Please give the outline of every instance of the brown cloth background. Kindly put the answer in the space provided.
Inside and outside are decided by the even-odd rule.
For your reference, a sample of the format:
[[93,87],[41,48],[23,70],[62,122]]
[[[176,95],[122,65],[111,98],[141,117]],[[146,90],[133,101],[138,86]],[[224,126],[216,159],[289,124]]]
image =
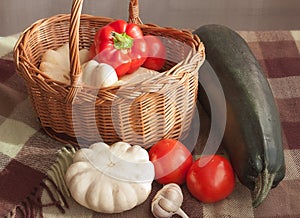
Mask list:
[[[47,176],[49,169],[55,162],[59,150],[65,145],[48,137],[41,129],[26,92],[26,88],[23,81],[16,73],[11,51],[13,40],[5,38],[0,38],[0,167],[0,217],[6,216],[11,217],[140,217],[153,217],[150,210],[150,203],[153,196],[160,187],[157,183],[153,182],[153,190],[147,201],[133,209],[124,213],[108,215],[93,212],[80,206],[67,196],[63,195],[56,186]],[[283,130],[284,150],[287,169],[285,178],[276,188],[271,190],[267,198],[262,205],[255,209],[251,206],[251,193],[238,182],[233,193],[225,200],[212,204],[202,204],[190,195],[184,185],[183,188],[184,200],[182,208],[190,217],[255,217],[259,218],[270,217],[300,217],[300,117],[300,35],[300,31],[261,31],[257,32],[245,31],[239,31],[241,35],[247,42],[263,68],[271,86],[280,114]],[[209,121],[206,115],[200,111],[201,125],[202,131],[200,137],[200,143],[204,141],[207,134],[205,126]],[[196,148],[195,156],[199,155]]]

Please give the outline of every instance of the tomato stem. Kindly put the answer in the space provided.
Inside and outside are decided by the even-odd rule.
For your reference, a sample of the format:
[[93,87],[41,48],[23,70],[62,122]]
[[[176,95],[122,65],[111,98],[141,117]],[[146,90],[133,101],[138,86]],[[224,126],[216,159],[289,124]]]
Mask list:
[[128,35],[124,32],[124,33],[111,32],[112,38],[113,36],[114,43],[114,47],[119,50],[124,49],[130,49],[133,45],[133,38]]

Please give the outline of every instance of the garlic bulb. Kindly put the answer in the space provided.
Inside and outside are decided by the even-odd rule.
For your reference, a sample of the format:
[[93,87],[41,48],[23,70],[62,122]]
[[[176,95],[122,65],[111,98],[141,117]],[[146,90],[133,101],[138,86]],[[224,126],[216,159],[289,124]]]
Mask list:
[[166,185],[156,193],[155,197],[153,198],[151,206],[151,210],[153,214],[156,218],[166,218],[171,217],[175,214],[179,215],[184,218],[188,218],[184,211],[180,208],[182,204],[183,200],[183,195],[181,189],[178,184],[173,183],[171,183]]
[[83,67],[83,71],[81,81],[85,84],[90,86],[94,86],[99,88],[104,87],[108,87],[114,84],[118,81],[118,77],[116,72],[114,68],[111,66],[107,64],[103,63],[98,63],[98,62],[94,60],[90,60],[90,61],[86,63]]

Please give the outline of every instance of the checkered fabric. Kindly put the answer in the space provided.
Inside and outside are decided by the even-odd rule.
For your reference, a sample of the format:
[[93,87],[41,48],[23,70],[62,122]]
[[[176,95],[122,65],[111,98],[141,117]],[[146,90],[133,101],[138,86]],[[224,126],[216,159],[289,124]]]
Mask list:
[[[72,218],[107,217],[153,217],[150,210],[151,200],[161,186],[154,181],[153,189],[147,201],[133,209],[124,213],[111,215],[96,213],[79,205],[70,197],[63,180],[63,174],[68,165],[58,162],[60,157],[67,159],[64,163],[70,163],[72,154],[68,151],[66,156],[62,151],[66,145],[50,138],[42,131],[27,94],[24,82],[16,73],[15,65],[12,56],[12,49],[17,39],[17,35],[9,37],[0,37],[0,217],[68,217]],[[284,150],[286,165],[286,177],[276,188],[271,190],[267,198],[258,208],[254,209],[251,203],[251,194],[249,190],[238,182],[232,194],[224,200],[213,204],[203,204],[191,196],[184,184],[182,188],[184,197],[182,208],[190,217],[241,217],[251,218],[280,217],[300,217],[300,133],[300,31],[239,31],[240,35],[246,40],[262,67],[267,77],[273,92],[279,110],[283,130]],[[204,111],[200,109],[201,129],[199,143],[203,143],[207,134],[207,127],[209,120]],[[199,155],[197,147],[194,152],[195,157]]]

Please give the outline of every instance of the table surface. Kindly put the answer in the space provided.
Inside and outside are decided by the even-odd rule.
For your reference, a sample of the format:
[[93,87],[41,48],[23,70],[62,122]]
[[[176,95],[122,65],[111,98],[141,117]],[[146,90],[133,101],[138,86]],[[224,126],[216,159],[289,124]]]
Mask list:
[[[153,190],[146,202],[129,211],[119,214],[109,215],[96,213],[77,204],[69,197],[65,195],[66,191],[60,184],[52,183],[49,174],[59,155],[60,149],[66,145],[52,139],[45,134],[41,128],[28,97],[23,79],[16,72],[15,65],[13,61],[12,50],[18,35],[7,37],[0,37],[0,162],[0,217],[7,214],[11,217],[34,216],[42,215],[48,217],[152,217],[150,210],[150,202],[155,193],[160,187],[157,183],[153,182]],[[287,169],[285,178],[276,188],[271,190],[265,201],[257,208],[253,208],[251,204],[251,192],[238,182],[232,194],[224,200],[213,204],[202,204],[191,196],[183,185],[184,202],[182,207],[190,217],[300,217],[300,139],[299,135],[300,125],[300,46],[300,31],[239,31],[240,35],[246,40],[262,67],[267,77],[275,98],[280,114],[283,132],[284,152]],[[208,118],[201,113],[201,124],[209,122]],[[205,130],[201,134],[205,135]]]

